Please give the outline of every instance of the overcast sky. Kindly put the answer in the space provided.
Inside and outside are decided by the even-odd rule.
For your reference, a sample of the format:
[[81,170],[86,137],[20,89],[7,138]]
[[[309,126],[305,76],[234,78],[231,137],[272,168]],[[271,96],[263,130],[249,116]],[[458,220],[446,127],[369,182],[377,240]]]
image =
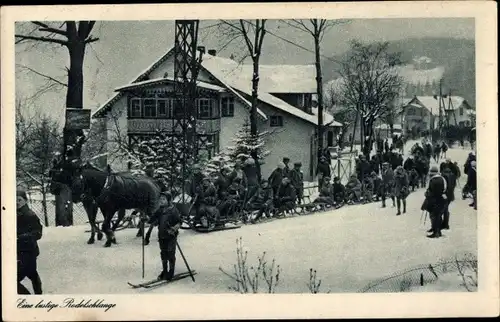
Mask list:
[[[93,34],[101,39],[88,47],[85,58],[84,82],[84,107],[92,109],[105,102],[113,93],[114,88],[128,83],[155,60],[171,48],[174,41],[173,21],[105,21],[96,23]],[[388,41],[409,38],[432,37],[445,37],[474,39],[474,20],[457,18],[421,19],[370,19],[354,20],[349,23],[331,28],[325,36],[322,45],[322,55],[331,56],[343,53],[348,47],[348,42],[353,39],[365,41]],[[41,46],[27,50],[25,46],[18,46],[16,50],[16,64],[22,64],[35,69],[40,72],[65,81],[65,68],[68,64],[68,54],[66,48]],[[282,40],[268,33],[265,38],[261,62],[265,64],[308,64],[314,62],[314,54]],[[228,41],[220,34],[218,29],[210,26],[218,21],[200,21],[199,45],[218,50],[218,55],[228,57],[232,54],[239,56],[244,49],[242,42],[236,42],[220,50]],[[276,21],[268,21],[268,27],[271,32],[300,46],[314,50],[312,37]],[[48,111],[62,122],[65,99],[65,93],[64,89],[59,92],[48,92],[35,102],[35,108]],[[29,97],[46,81],[31,73],[23,72],[16,75],[16,93],[21,97]]]

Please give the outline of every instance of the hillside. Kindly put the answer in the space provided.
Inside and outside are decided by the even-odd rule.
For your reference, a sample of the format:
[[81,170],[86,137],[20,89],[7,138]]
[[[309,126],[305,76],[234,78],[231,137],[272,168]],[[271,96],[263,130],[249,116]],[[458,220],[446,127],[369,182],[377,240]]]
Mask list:
[[[458,95],[462,96],[473,106],[475,106],[475,44],[474,40],[449,38],[414,38],[390,42],[390,49],[396,51],[401,51],[403,61],[410,64],[414,58],[424,56],[428,57],[433,61],[425,67],[431,69],[440,65],[445,68],[443,83],[443,88],[446,92],[451,88],[454,95]],[[338,77],[337,69],[339,65],[329,60],[325,59],[322,63],[323,64],[324,78],[325,82]],[[343,56],[334,56],[333,60],[340,60]]]

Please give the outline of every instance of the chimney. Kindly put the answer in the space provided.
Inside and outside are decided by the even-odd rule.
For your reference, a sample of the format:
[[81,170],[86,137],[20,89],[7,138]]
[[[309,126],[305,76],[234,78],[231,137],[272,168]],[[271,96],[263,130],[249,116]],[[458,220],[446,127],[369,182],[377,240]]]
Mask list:
[[208,52],[208,54],[212,56],[216,56],[217,51],[214,49],[209,49]]

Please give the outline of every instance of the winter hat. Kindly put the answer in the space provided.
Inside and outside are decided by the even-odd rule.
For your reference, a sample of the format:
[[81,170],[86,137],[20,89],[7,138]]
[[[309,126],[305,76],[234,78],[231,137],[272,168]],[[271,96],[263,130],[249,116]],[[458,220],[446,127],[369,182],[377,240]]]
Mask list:
[[26,201],[28,200],[26,192],[23,190],[18,190],[17,193],[17,197],[21,197]]
[[431,167],[429,172],[432,173],[438,173],[439,171],[437,167],[438,166],[433,166]]
[[291,160],[287,157],[284,157],[283,160],[284,163],[288,162]]
[[165,196],[168,201],[171,201],[172,200],[172,196],[170,192],[166,191],[162,192],[161,191],[160,195]]
[[302,165],[302,163],[300,162],[295,162],[294,165],[296,167],[301,167]]

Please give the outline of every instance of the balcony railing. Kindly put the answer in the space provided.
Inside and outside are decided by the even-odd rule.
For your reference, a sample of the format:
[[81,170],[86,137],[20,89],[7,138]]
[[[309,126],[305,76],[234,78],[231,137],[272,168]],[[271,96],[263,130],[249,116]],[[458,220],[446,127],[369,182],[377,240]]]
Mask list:
[[[158,130],[169,132],[173,132],[173,128],[177,123],[177,121],[170,119],[128,119],[128,133],[152,133]],[[196,132],[199,134],[206,134],[215,133],[220,131],[220,119],[212,119],[210,120],[197,120],[196,127]],[[177,128],[175,132],[179,133],[181,131]]]

